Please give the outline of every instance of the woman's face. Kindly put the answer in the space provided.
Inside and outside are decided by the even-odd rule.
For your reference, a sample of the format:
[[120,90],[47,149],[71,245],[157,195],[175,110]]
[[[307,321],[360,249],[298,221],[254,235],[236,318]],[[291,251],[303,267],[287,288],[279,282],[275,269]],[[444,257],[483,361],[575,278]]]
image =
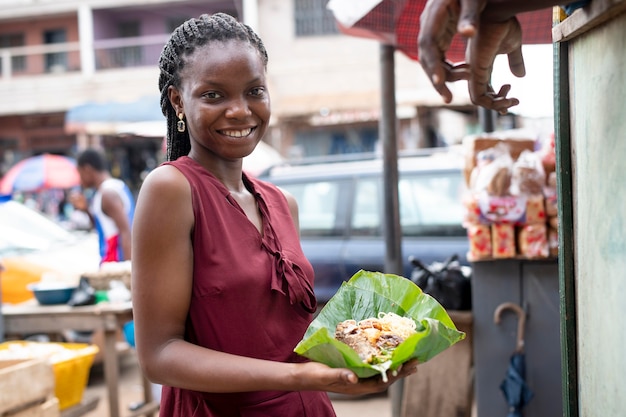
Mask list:
[[170,98],[178,112],[183,112],[191,141],[192,153],[208,151],[224,159],[238,159],[250,154],[263,136],[269,123],[270,115],[270,100],[266,85],[265,68],[259,53],[253,46],[244,41],[213,42],[198,48],[186,58],[186,63],[181,73],[181,87],[179,91],[171,87]]

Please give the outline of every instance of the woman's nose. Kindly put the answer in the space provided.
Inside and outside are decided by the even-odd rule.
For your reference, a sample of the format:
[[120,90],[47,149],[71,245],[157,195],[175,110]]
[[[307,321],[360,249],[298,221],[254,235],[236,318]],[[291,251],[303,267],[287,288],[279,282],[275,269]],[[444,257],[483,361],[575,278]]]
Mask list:
[[226,116],[230,118],[240,118],[250,116],[251,112],[247,102],[243,97],[238,99],[233,99],[229,104],[226,111]]

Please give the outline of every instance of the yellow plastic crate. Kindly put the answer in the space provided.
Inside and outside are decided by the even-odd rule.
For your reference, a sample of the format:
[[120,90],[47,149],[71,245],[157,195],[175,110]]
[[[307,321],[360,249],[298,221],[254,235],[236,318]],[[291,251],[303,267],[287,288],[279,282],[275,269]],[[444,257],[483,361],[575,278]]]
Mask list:
[[89,372],[95,356],[99,351],[97,346],[88,344],[16,341],[11,341],[0,344],[0,358],[29,359],[45,358],[51,363],[55,376],[55,395],[59,401],[59,409],[62,410],[80,403],[89,378]]

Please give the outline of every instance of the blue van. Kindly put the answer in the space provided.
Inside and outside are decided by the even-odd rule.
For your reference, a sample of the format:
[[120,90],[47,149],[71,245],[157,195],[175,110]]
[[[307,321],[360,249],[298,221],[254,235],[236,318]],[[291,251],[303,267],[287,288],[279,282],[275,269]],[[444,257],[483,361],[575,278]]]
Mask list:
[[[263,173],[260,178],[275,184],[292,194],[299,203],[299,218],[302,246],[315,271],[315,292],[321,306],[330,299],[341,285],[360,269],[385,272],[386,247],[384,233],[383,158],[375,156],[350,160],[349,156],[340,159],[275,166]],[[464,215],[462,200],[466,188],[463,174],[464,160],[460,151],[447,148],[440,148],[411,155],[400,154],[398,160],[399,184],[399,206],[402,240],[403,275],[409,279],[413,266],[408,258],[412,256],[427,264],[443,261],[456,253],[462,265],[467,265],[468,238],[462,223]]]

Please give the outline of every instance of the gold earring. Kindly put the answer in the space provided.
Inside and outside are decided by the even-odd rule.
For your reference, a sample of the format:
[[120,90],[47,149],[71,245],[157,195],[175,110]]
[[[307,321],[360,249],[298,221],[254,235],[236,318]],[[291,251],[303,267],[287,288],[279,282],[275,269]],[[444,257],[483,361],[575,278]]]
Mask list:
[[178,132],[185,132],[186,128],[186,125],[184,119],[183,121],[184,113],[178,113],[180,114],[178,116],[179,120],[177,123],[177,128]]

